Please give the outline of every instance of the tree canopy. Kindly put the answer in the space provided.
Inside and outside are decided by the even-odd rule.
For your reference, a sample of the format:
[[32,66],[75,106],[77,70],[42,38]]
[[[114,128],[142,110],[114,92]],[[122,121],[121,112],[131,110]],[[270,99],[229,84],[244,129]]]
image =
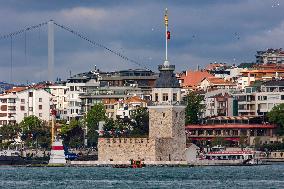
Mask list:
[[185,98],[186,105],[185,114],[185,123],[188,124],[195,124],[199,123],[199,117],[201,116],[202,112],[205,107],[203,104],[201,104],[204,98],[200,95],[195,93],[196,92],[190,92]]
[[268,114],[269,121],[273,123],[277,124],[277,134],[282,135],[284,134],[284,104],[280,104],[280,105],[273,107],[273,108]]
[[38,117],[34,116],[27,116],[29,117],[25,117],[19,125],[22,131],[22,135],[21,138],[26,144],[27,145],[33,147],[41,147],[46,148],[50,146],[51,136],[50,127],[47,122],[45,122],[39,119]]
[[101,121],[105,121],[107,117],[106,118],[106,113],[105,106],[101,103],[97,103],[99,104],[95,104],[88,112],[84,119],[87,129],[87,136],[88,146],[97,146],[98,139],[98,135],[99,136],[97,132],[100,120]]
[[82,147],[84,144],[84,131],[82,127],[82,125],[80,121],[75,119],[71,119],[69,125],[65,124],[64,123],[61,127],[61,135],[63,139],[64,145],[68,147],[75,148]]

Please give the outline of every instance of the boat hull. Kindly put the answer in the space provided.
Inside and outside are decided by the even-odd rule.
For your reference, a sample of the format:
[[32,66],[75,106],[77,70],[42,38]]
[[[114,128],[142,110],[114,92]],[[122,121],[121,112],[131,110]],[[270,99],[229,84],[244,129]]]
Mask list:
[[0,156],[0,165],[24,165],[28,163],[24,160],[26,159],[24,159],[19,156]]

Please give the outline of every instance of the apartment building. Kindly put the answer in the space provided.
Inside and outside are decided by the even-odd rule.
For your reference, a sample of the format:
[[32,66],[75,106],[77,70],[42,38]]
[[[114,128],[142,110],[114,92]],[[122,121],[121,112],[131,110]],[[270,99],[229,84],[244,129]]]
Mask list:
[[98,88],[100,85],[99,78],[99,74],[98,70],[94,70],[96,71],[92,71],[78,74],[71,77],[67,79],[66,86],[67,87],[66,96],[68,104],[67,107],[67,116],[66,114],[67,121],[71,121],[69,120],[73,118],[78,118],[83,116],[82,111],[82,103],[81,98],[78,97],[81,95],[87,93],[87,91]]
[[133,96],[138,96],[141,98],[143,97],[143,93],[141,89],[137,87],[131,87],[127,86],[123,87],[113,87],[109,86],[111,87],[100,87],[96,89],[90,90],[89,89],[87,93],[81,94],[79,95],[79,99],[80,97],[82,103],[81,104],[82,106],[81,113],[84,114],[94,106],[94,104],[101,103],[105,104],[106,113],[107,117],[116,119],[117,111],[117,104],[119,101],[123,101]]
[[51,118],[50,114],[53,103],[52,100],[52,96],[49,92],[42,88],[26,87],[17,87],[7,91],[0,96],[0,125],[19,123],[26,117],[32,115],[36,116],[45,121],[49,121]]
[[262,84],[260,88],[252,87],[246,87],[244,91],[240,93],[235,94],[238,101],[238,114],[241,115],[263,115],[267,114],[267,112],[271,111],[273,107],[278,105],[282,103],[284,103],[284,80],[271,80],[273,81],[268,81]]
[[204,117],[223,116],[233,116],[234,114],[233,110],[234,110],[234,97],[226,92],[219,92],[219,93],[209,96],[206,93],[205,96],[205,107]]
[[199,88],[205,91],[208,91],[220,89],[236,89],[237,87],[238,86],[234,83],[230,81],[215,77],[205,77],[200,83]]
[[142,98],[146,100],[150,100],[151,98],[151,91],[158,76],[157,74],[149,70],[139,69],[130,69],[128,70],[124,70],[113,72],[100,72],[100,80],[101,86],[118,87],[136,87],[140,88],[143,94]]
[[274,63],[274,64],[278,63],[279,64],[283,64],[284,62],[284,51],[281,49],[283,48],[275,49],[270,48],[265,51],[257,51],[257,54],[255,55],[256,59],[256,63],[261,64],[269,64]]
[[284,78],[284,68],[275,68],[271,69],[261,69],[245,70],[240,73],[242,73],[241,77],[239,77],[238,81],[238,85],[243,89],[248,86],[249,86],[255,82],[256,81],[269,81],[271,80]]
[[67,119],[67,107],[68,109],[67,93],[66,95],[68,87],[67,88],[66,83],[56,83],[56,84],[49,86],[48,89],[52,95],[52,100],[55,110],[56,108],[57,114],[57,118],[62,119]]
[[134,96],[129,98],[125,100],[123,100],[117,101],[116,106],[116,116],[119,118],[130,118],[130,117],[132,114],[132,112],[141,107],[147,107],[147,101],[142,99],[138,96]]

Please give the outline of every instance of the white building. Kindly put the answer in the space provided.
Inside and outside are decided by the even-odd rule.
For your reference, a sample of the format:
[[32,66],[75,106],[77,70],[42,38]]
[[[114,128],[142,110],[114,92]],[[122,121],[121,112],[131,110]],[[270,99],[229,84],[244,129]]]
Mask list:
[[78,95],[80,95],[88,93],[97,88],[100,86],[100,82],[98,80],[98,72],[96,71],[90,71],[92,72],[88,72],[75,75],[67,80],[66,87],[67,85],[67,92],[66,92],[68,104],[67,111],[67,121],[70,121],[70,119],[75,118],[82,117],[82,102]]
[[66,95],[67,89],[68,87],[64,84],[54,84],[56,85],[49,86],[50,93],[52,94],[52,100],[57,112],[57,116],[61,119],[66,119],[68,105],[67,98],[67,93]]
[[147,107],[147,102],[139,97],[140,96],[133,96],[128,99],[119,101],[116,104],[117,107],[116,112],[116,116],[120,118],[130,118],[132,112],[141,107]]
[[205,112],[204,117],[223,116],[233,116],[233,96],[225,92],[224,93],[220,92],[219,93],[209,96],[205,95],[205,100],[204,98],[205,104]]
[[281,47],[280,49],[268,49],[265,51],[257,51],[256,58],[256,63],[262,64],[275,63],[273,64],[280,63],[284,64],[284,52]]
[[208,91],[222,89],[236,89],[237,87],[237,85],[236,84],[226,80],[220,78],[214,77],[206,77],[208,78],[204,78],[201,82],[199,88],[205,91]]
[[264,115],[268,112],[272,110],[273,107],[279,105],[279,104],[284,103],[284,80],[271,80],[273,81],[268,81],[266,82],[262,85],[260,90],[258,90],[254,87],[247,87],[244,92],[237,94],[236,95],[236,96],[238,100],[238,113],[240,116],[245,115]]
[[26,117],[32,115],[36,116],[45,121],[49,121],[51,118],[50,113],[52,104],[52,95],[44,89],[40,88],[17,87],[10,90],[6,91],[6,93],[0,96],[0,126],[7,124],[19,123]]

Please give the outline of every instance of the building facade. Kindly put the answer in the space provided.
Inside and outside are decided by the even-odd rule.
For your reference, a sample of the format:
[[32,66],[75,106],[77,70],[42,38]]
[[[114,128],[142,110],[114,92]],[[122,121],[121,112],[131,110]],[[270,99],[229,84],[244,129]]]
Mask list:
[[0,96],[0,125],[19,123],[26,117],[32,115],[36,116],[45,121],[51,121],[51,108],[53,107],[52,96],[49,92],[42,88],[39,89],[26,87],[18,87],[9,90],[4,94]]
[[267,124],[262,124],[262,117],[251,117],[243,116],[245,117],[235,116],[230,117],[226,116],[219,116],[221,117],[216,117],[206,121],[205,124],[199,125],[186,125],[187,135],[187,139],[192,142],[197,143],[207,144],[212,144],[214,140],[218,139],[228,143],[228,145],[233,146],[238,146],[242,142],[248,145],[253,145],[253,140],[250,139],[257,137],[262,138],[273,137],[276,127],[275,125]]
[[244,91],[240,93],[235,94],[238,101],[238,113],[240,116],[249,115],[255,115],[262,116],[267,114],[267,112],[271,111],[273,107],[274,107],[282,103],[284,103],[284,80],[271,80],[273,81],[268,81],[262,84],[260,88],[261,89],[254,87],[246,87]]

